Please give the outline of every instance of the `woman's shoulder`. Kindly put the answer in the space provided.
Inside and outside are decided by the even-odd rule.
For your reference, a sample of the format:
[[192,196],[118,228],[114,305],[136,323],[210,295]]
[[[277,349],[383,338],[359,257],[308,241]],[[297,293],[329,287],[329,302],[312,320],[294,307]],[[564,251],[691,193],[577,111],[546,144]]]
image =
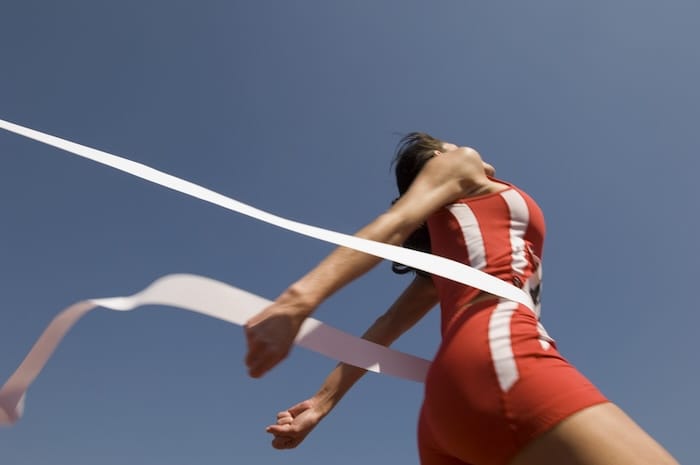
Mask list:
[[476,191],[468,195],[463,196],[451,203],[463,203],[461,204],[477,203],[482,200],[493,199],[503,197],[507,200],[513,197],[520,198],[527,204],[536,204],[533,198],[521,188],[511,182],[492,176],[488,176],[489,183],[480,191]]

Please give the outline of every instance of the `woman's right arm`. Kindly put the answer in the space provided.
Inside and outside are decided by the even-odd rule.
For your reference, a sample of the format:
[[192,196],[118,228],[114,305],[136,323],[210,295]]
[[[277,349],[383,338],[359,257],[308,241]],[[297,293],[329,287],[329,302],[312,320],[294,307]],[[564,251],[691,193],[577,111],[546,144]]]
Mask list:
[[[267,427],[266,431],[274,435],[272,446],[279,449],[293,448],[300,444],[316,425],[331,411],[358,380],[365,374],[366,370],[340,362],[330,373],[314,396],[277,414],[277,423]],[[431,278],[417,275],[412,282],[393,304],[364,334],[363,338],[387,347],[418,322],[437,302],[437,295]]]
[[[301,278],[286,289],[273,303],[251,318],[244,327],[248,348],[245,360],[250,376],[261,377],[286,357],[304,320],[313,313],[319,304],[339,289],[368,271],[379,262],[379,258],[344,247],[339,247]],[[474,194],[490,182],[486,176],[483,163],[475,151],[465,148],[460,148],[431,159],[427,162],[406,193],[388,210],[355,234],[358,237],[396,245],[400,244],[435,211],[454,200]]]

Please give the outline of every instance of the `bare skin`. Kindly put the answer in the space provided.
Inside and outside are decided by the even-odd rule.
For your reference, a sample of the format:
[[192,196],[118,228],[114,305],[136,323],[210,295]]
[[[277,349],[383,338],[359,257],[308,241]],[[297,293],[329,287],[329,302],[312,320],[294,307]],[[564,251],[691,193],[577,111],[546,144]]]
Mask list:
[[[510,465],[678,465],[677,461],[614,404],[606,403],[587,408],[573,415],[536,439],[516,456]],[[381,260],[374,257],[345,248],[338,248],[315,268],[287,289],[273,304],[251,319],[245,328],[248,345],[246,360],[250,376],[262,376],[287,356],[296,334],[305,318],[309,316],[319,304],[337,290],[369,270]],[[501,190],[503,185],[491,181],[487,175],[493,174],[493,168],[482,161],[478,153],[471,149],[445,144],[444,150],[426,164],[406,194],[389,210],[358,232],[357,236],[398,245],[435,210],[457,199]],[[315,396],[278,413],[276,424],[267,427],[267,431],[274,436],[272,446],[282,449],[297,447],[364,373],[362,369],[340,364],[330,373]],[[435,290],[429,280],[417,277],[386,313],[371,326],[365,334],[366,339],[387,345],[415,324],[436,302]],[[459,463],[450,459],[450,464]]]
[[659,444],[617,406],[611,403],[606,403],[590,407],[575,414],[561,422],[550,431],[537,438],[515,457],[509,465],[667,465],[680,465],[677,461]]

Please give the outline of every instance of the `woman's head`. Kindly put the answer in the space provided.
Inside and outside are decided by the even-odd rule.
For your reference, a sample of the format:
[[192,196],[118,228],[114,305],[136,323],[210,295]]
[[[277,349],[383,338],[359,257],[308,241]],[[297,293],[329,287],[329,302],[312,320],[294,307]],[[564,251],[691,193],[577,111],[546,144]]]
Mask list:
[[462,156],[468,154],[467,160],[471,163],[476,163],[483,168],[485,176],[493,176],[496,170],[489,164],[483,161],[480,156],[475,150],[439,140],[426,133],[420,132],[411,132],[403,137],[398,144],[394,161],[396,180],[400,197],[406,192],[425,164],[434,156],[444,154]]
[[396,179],[399,195],[403,195],[408,189],[415,178],[428,160],[435,156],[436,151],[443,151],[444,142],[429,135],[429,134],[421,132],[411,132],[403,137],[398,144],[394,161]]

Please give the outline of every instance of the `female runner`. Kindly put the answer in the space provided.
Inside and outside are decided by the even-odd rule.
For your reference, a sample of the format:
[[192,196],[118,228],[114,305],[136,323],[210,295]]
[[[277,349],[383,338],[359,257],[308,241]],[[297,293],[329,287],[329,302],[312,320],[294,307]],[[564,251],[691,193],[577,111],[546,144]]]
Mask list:
[[[443,142],[423,133],[411,133],[402,140],[395,160],[400,197],[394,205],[355,235],[364,238],[425,249],[482,270],[530,292],[535,303],[533,309],[436,276],[432,278],[419,273],[386,313],[371,326],[363,337],[388,346],[439,301],[443,341],[428,372],[418,428],[419,453],[422,465],[625,465],[678,464],[670,455],[561,356],[539,321],[539,279],[544,233],[544,218],[532,199],[516,187],[491,177],[494,171],[475,150]],[[251,377],[260,377],[286,356],[302,323],[324,299],[377,264],[381,259],[346,248],[338,248],[300,280],[290,286],[273,304],[250,320],[246,326],[248,349],[246,361]],[[341,364],[333,370],[315,396],[278,414],[277,424],[267,427],[277,448],[296,447],[365,372],[361,369]]]

